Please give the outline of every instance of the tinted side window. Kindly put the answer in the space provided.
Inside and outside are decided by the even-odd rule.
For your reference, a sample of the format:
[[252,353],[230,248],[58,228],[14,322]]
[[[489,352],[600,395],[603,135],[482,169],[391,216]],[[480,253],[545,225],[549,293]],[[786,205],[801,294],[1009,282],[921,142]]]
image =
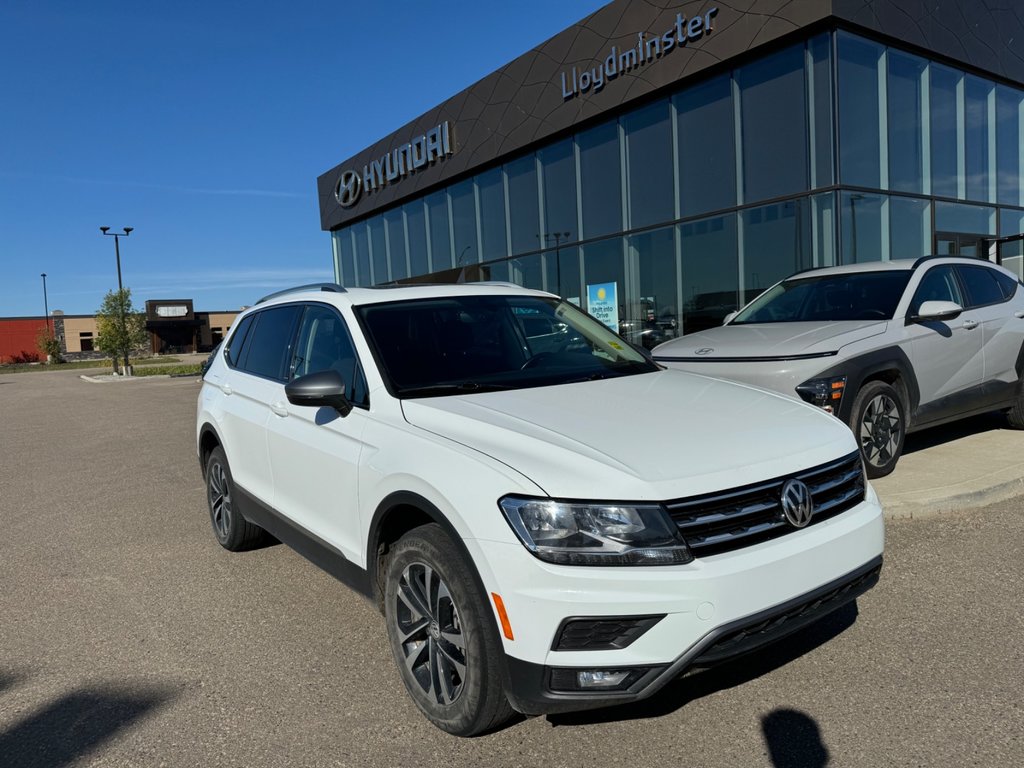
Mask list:
[[964,284],[968,300],[968,306],[973,307],[982,306],[1001,302],[1005,300],[1004,295],[995,278],[995,272],[987,268],[969,266],[956,268],[959,275]]
[[251,314],[243,318],[229,340],[229,344],[225,352],[227,360],[232,367],[237,367],[244,347],[245,340],[252,325],[255,315]]
[[1012,276],[1000,272],[992,271],[1003,294],[1004,298],[1009,299],[1014,296],[1019,284]]
[[299,331],[298,340],[290,367],[290,379],[325,370],[336,370],[343,376],[346,386],[346,393],[350,401],[355,404],[365,405],[367,401],[365,380],[345,322],[336,311],[326,306],[310,305],[305,310]]
[[268,309],[255,314],[257,318],[254,328],[250,331],[246,354],[243,361],[242,366],[245,371],[257,375],[280,380],[285,380],[286,366],[291,357],[291,346],[297,321],[302,308],[296,304]]
[[926,301],[949,301],[964,306],[964,301],[951,267],[947,266],[932,267],[927,271],[917,289],[909,310],[912,315],[918,313],[922,303]]

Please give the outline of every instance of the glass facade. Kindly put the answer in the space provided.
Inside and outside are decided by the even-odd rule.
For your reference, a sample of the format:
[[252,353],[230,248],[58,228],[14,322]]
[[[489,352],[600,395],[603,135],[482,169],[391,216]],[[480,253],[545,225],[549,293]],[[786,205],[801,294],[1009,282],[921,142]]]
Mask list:
[[[918,257],[942,249],[947,253],[976,237],[1017,234],[1024,226],[1024,91],[843,31],[821,33],[622,112],[523,155],[508,157],[472,176],[331,233],[338,280],[347,285],[369,285],[404,280],[504,280],[557,293],[586,308],[589,291],[601,288],[619,303],[619,331],[648,347],[670,337],[709,328],[783,276],[813,266]],[[1005,255],[1022,261],[1020,243],[1010,245]]]

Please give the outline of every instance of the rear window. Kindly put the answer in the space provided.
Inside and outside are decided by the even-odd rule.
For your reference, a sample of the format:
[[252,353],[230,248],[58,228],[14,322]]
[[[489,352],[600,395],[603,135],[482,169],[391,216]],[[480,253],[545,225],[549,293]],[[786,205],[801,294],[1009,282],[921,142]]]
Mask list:
[[292,342],[295,334],[296,324],[302,308],[297,304],[272,308],[256,313],[256,323],[246,344],[246,352],[241,366],[246,372],[272,379],[286,380],[286,367],[291,358]]
[[229,341],[229,345],[226,351],[226,356],[230,365],[234,367],[238,366],[244,346],[245,340],[253,322],[254,315],[250,314],[243,318],[239,323],[237,328],[231,336]]

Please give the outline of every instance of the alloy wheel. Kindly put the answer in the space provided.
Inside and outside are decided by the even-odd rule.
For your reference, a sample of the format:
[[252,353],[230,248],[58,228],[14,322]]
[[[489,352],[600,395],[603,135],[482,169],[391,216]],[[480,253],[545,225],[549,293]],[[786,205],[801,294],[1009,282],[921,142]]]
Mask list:
[[212,520],[215,531],[221,540],[226,540],[230,530],[232,510],[232,502],[229,484],[224,466],[219,462],[212,465],[209,472],[208,495]]
[[462,693],[466,679],[466,646],[458,611],[448,587],[434,569],[422,562],[414,562],[404,569],[398,584],[395,619],[398,640],[404,656],[405,665],[424,695],[431,701],[441,705],[449,705],[457,700]]
[[863,452],[868,462],[874,466],[881,467],[889,463],[895,457],[902,435],[902,425],[898,406],[893,398],[885,394],[879,394],[870,401],[864,411],[860,427],[860,440]]

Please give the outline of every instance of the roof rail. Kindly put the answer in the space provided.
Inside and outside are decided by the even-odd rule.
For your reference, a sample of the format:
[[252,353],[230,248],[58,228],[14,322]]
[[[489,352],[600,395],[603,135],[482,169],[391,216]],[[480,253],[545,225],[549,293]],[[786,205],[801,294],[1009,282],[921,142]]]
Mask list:
[[267,295],[259,299],[256,304],[262,303],[274,298],[293,293],[318,290],[323,292],[346,293],[347,291],[342,285],[335,283],[315,283],[290,288],[275,292]]
[[987,261],[986,257],[977,257],[958,255],[931,255],[926,255],[916,259],[911,269],[915,269],[921,264],[931,260],[942,259],[959,259],[968,262],[975,263],[979,261]]

